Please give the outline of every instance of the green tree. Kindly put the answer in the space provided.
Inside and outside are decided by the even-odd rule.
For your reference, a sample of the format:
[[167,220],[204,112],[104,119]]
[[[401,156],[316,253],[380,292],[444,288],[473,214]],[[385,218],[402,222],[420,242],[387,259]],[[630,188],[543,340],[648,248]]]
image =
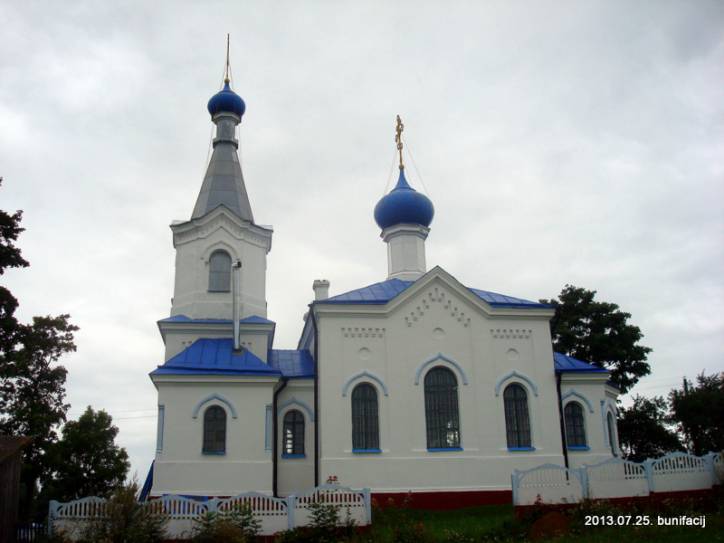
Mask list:
[[684,377],[681,389],[674,389],[670,392],[669,399],[671,407],[671,417],[678,425],[681,432],[684,436],[687,448],[696,455],[704,454],[710,451],[724,451],[724,373],[717,373],[707,376],[702,372],[696,379],[696,385]]
[[112,417],[102,410],[96,412],[89,406],[77,421],[67,421],[62,430],[62,438],[55,444],[49,448],[48,455],[49,472],[43,479],[43,496],[60,501],[67,501],[88,496],[98,496],[105,497],[123,486],[130,465],[127,451],[114,443],[118,433],[118,428],[112,424]]
[[618,430],[620,443],[627,459],[638,462],[651,458],[659,457],[669,452],[685,450],[676,432],[667,427],[669,420],[667,410],[667,401],[662,397],[647,398],[637,395],[629,408],[622,408],[619,413]]
[[[14,315],[19,303],[6,287],[0,285],[0,433],[29,436],[34,440],[24,450],[24,460],[21,476],[21,516],[27,517],[36,491],[38,479],[46,468],[46,453],[48,448],[57,438],[56,427],[64,421],[68,406],[65,402],[66,369],[56,364],[62,355],[75,350],[73,333],[78,329],[69,322],[69,315],[34,317],[32,324],[21,324]],[[12,215],[0,210],[0,276],[9,268],[19,268],[29,266],[15,243],[23,229],[20,225],[23,212],[17,211]]]
[[570,285],[566,285],[561,292],[558,299],[540,300],[555,307],[555,314],[551,322],[551,331],[554,349],[565,354],[594,364],[611,371],[611,380],[619,389],[622,394],[628,391],[641,377],[650,373],[650,367],[646,360],[651,349],[638,343],[643,337],[641,330],[628,322],[631,315],[620,310],[617,304],[595,300],[596,291],[591,291]]

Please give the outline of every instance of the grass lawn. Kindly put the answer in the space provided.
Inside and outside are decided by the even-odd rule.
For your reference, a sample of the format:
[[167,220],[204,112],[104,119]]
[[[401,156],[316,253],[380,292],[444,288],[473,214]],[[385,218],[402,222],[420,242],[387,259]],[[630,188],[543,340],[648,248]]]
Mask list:
[[[450,511],[429,511],[394,509],[376,511],[373,517],[373,526],[361,539],[362,541],[427,543],[434,542],[465,543],[479,541],[521,541],[528,532],[529,523],[517,520],[514,516],[512,506],[483,506]],[[630,543],[654,541],[658,543],[679,542],[724,542],[724,515],[720,512],[706,514],[706,527],[689,527],[653,526],[643,527],[625,526],[617,527],[583,526],[580,519],[574,518],[571,524],[571,532],[567,535],[554,539],[558,542],[609,542]],[[656,512],[648,512],[652,522],[656,523]]]

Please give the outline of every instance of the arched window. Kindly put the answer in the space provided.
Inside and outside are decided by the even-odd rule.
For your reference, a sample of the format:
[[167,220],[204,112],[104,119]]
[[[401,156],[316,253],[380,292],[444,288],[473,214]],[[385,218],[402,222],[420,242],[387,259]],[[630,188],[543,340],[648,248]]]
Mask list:
[[212,253],[209,262],[209,285],[208,290],[211,292],[229,292],[231,283],[231,258],[228,253],[222,250],[218,250]]
[[226,412],[222,407],[214,405],[207,408],[204,414],[203,441],[203,453],[210,454],[225,454],[226,428]]
[[615,423],[614,418],[611,412],[608,412],[607,417],[607,425],[609,445],[613,456],[617,456],[617,449],[615,444],[616,440],[615,435]]
[[282,450],[283,456],[294,455],[304,455],[304,418],[301,412],[297,410],[290,410],[285,415],[283,421],[283,448]]
[[427,437],[427,449],[435,449],[456,448],[460,447],[460,436],[459,415],[456,378],[452,371],[444,367],[435,367],[426,374],[424,381],[425,409]]
[[377,391],[370,383],[361,383],[355,387],[352,393],[352,448],[358,450],[364,450],[379,449],[379,435]]
[[525,389],[520,384],[512,384],[507,386],[504,392],[504,401],[507,444],[508,448],[527,448],[531,447],[531,443],[530,422],[528,409],[527,396]]
[[564,415],[566,435],[566,440],[568,448],[577,447],[587,447],[587,443],[585,431],[584,416],[584,412],[582,407],[579,403],[572,401],[567,404],[564,409]]

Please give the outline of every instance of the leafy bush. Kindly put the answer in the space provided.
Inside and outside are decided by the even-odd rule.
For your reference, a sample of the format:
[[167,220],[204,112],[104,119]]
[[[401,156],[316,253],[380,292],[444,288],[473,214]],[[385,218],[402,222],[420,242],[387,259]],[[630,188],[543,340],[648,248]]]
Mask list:
[[341,521],[341,507],[334,504],[326,504],[322,502],[314,502],[309,505],[310,525],[283,532],[276,539],[277,543],[332,543],[350,540],[355,534],[355,523],[351,516],[349,508],[347,508],[344,522]]
[[83,532],[80,540],[84,543],[161,543],[165,538],[165,527],[168,521],[166,516],[155,513],[136,500],[138,486],[136,482],[132,482],[116,490],[109,498],[106,505],[107,516],[93,521]]
[[194,531],[192,541],[196,543],[245,543],[254,539],[259,533],[261,526],[260,521],[255,518],[249,505],[245,504],[226,512],[213,512],[207,513],[195,522]]

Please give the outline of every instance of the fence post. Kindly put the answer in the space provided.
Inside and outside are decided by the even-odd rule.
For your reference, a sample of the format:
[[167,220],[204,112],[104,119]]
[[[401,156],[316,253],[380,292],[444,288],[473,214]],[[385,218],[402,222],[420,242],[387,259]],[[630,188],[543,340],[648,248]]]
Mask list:
[[207,509],[208,513],[214,513],[214,514],[218,512],[218,505],[219,499],[217,498],[212,498],[206,502],[207,506]]
[[702,457],[711,473],[712,484],[718,484],[718,479],[715,471],[714,456],[717,454],[711,451]]
[[287,506],[288,526],[288,530],[293,530],[295,526],[295,513],[296,495],[292,494],[286,497],[286,502]]
[[512,493],[513,501],[513,506],[517,505],[518,483],[518,469],[512,471],[511,478]]
[[47,532],[48,530],[48,535],[53,535],[54,520],[57,514],[57,512],[60,506],[59,502],[55,500],[50,500],[49,504],[48,523]]
[[644,467],[649,490],[649,494],[654,493],[653,464],[652,466],[653,459],[647,459],[641,463]]
[[372,520],[371,499],[370,488],[364,488],[362,492],[363,492],[365,507],[366,516],[367,524],[371,524]]

